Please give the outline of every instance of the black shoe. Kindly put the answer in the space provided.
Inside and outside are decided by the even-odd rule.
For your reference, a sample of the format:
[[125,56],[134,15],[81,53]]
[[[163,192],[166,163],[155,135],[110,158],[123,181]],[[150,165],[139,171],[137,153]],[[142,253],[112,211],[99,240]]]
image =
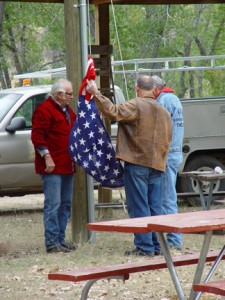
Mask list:
[[162,251],[160,250],[154,250],[154,255],[157,256],[163,255]]
[[46,249],[47,253],[56,253],[61,252],[68,253],[72,251],[66,248],[61,245],[57,245],[49,249]]
[[61,246],[65,248],[70,250],[71,251],[75,251],[77,249],[76,245],[72,244],[69,244],[65,242],[61,243]]
[[141,250],[137,249],[132,249],[134,250],[129,250],[125,251],[125,256],[131,256],[129,255],[138,256],[144,256],[153,257],[154,255],[154,253],[149,252],[145,252]]
[[177,246],[170,244],[168,244],[168,246],[171,250],[172,249],[180,251],[182,250],[182,246]]

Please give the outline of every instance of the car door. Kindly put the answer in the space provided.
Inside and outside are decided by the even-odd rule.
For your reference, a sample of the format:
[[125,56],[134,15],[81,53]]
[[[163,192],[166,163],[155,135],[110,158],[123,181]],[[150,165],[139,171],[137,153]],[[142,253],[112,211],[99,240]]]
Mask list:
[[[19,194],[22,192],[26,193],[31,192],[42,191],[40,175],[35,174],[34,163],[34,149],[31,140],[32,116],[34,109],[47,97],[46,93],[29,97],[17,110],[14,115],[13,118],[18,117],[23,117],[26,123],[25,127],[17,130],[13,133],[10,133],[5,130],[0,137],[1,141],[0,152],[1,156],[0,173],[1,177],[0,184],[0,190],[1,194],[7,193]],[[12,121],[11,119],[8,124]]]

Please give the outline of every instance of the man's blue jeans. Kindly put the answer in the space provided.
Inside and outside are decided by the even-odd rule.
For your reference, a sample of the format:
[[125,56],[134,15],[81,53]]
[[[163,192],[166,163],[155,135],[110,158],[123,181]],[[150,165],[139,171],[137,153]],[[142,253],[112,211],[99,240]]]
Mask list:
[[73,190],[74,174],[46,174],[41,176],[42,177],[42,181],[44,196],[44,218],[45,240],[45,245],[47,250],[52,248],[57,245],[59,245],[65,241],[65,233],[67,224],[69,219],[71,215],[71,207]]
[[[162,172],[146,167],[125,162],[124,169],[124,181],[126,196],[127,205],[129,216],[130,218],[150,216],[158,215],[162,214],[161,190],[159,185]],[[158,251],[160,250],[160,246],[155,233],[147,233],[145,234],[135,234],[134,241],[136,248],[145,252],[154,254],[154,250]]]
[[[177,198],[176,187],[176,182],[178,169],[182,159],[182,154],[179,152],[170,152],[168,156],[166,168],[166,170],[162,175],[161,179],[162,195],[163,214],[177,214],[178,212]],[[177,248],[182,248],[183,244],[182,238],[182,234],[178,233],[167,233],[167,241],[168,245]]]

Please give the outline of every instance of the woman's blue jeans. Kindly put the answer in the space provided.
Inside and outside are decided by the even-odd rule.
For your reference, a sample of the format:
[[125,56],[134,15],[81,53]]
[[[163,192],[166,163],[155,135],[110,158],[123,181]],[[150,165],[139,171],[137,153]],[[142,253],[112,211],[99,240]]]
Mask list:
[[42,177],[42,181],[44,196],[44,215],[45,245],[47,250],[52,248],[57,245],[59,245],[65,241],[65,233],[67,224],[69,219],[71,215],[71,209],[73,189],[74,174],[45,174],[40,177]]
[[[162,204],[161,197],[160,180],[162,172],[156,170],[151,168],[146,167],[125,162],[124,169],[124,182],[128,212],[130,218],[142,217],[160,215],[162,214]],[[160,251],[160,246],[155,233],[137,234],[137,232],[134,236],[134,243],[137,249],[150,253],[154,254],[154,251]]]

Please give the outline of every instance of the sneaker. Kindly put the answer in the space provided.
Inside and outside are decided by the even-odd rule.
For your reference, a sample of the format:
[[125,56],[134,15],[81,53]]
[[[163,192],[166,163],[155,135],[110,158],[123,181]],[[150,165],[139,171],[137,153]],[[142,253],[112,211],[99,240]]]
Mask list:
[[62,245],[63,247],[72,251],[75,251],[77,248],[78,247],[74,244],[69,244],[65,242],[61,243],[61,247]]
[[182,246],[177,246],[170,244],[168,244],[168,246],[170,249],[179,250],[179,251],[182,250]]
[[61,252],[68,253],[72,251],[66,248],[61,245],[57,245],[49,249],[46,249],[47,253],[56,253]]
[[132,256],[130,255],[137,256],[146,256],[153,257],[154,255],[154,253],[150,252],[145,252],[139,249],[132,249],[134,250],[129,250],[125,251],[125,256]]
[[154,255],[157,256],[163,255],[162,250],[157,250],[159,249],[155,250],[154,251]]

